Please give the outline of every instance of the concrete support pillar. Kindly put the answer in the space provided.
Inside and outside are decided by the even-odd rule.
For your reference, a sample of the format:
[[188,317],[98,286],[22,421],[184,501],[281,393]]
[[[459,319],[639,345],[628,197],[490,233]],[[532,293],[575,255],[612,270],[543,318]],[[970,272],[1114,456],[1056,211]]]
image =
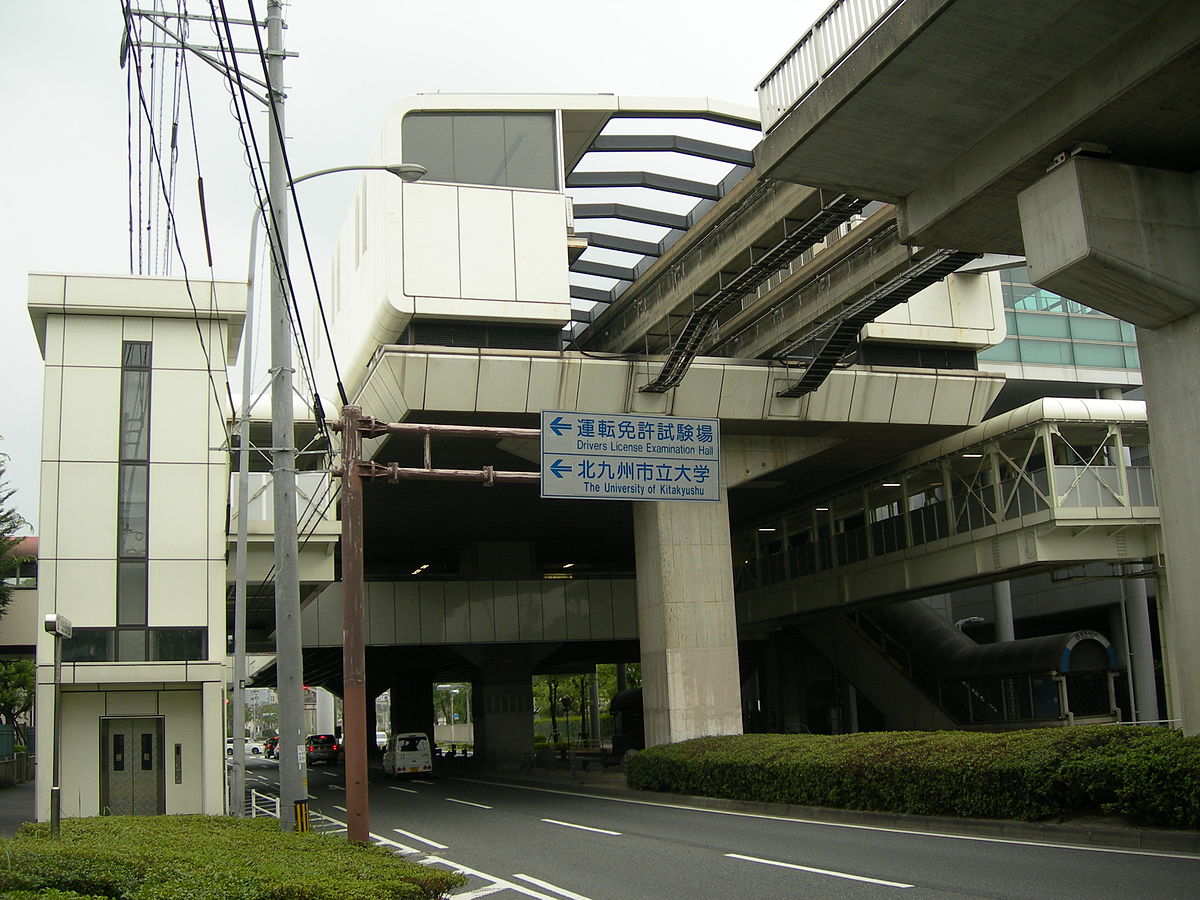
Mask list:
[[512,645],[488,645],[483,648],[483,660],[479,679],[474,684],[472,693],[476,757],[492,768],[510,768],[524,764],[533,751],[532,666],[528,650]]
[[1014,621],[1012,608],[1011,585],[1010,581],[992,582],[991,589],[994,613],[996,641],[1001,642],[1013,641],[1015,637]]
[[1169,592],[1161,574],[1158,594],[1170,717],[1181,719],[1185,733],[1200,733],[1200,657],[1190,646],[1200,629],[1200,538],[1200,481],[1196,451],[1200,444],[1200,405],[1195,404],[1193,370],[1200,343],[1200,212],[1198,175],[1125,165],[1101,160],[1076,158],[1057,167],[1017,197],[1031,280],[1036,284],[1122,317],[1139,326],[1139,347],[1149,412],[1152,457],[1162,524]]
[[313,721],[313,727],[314,733],[334,733],[336,729],[335,710],[335,698],[329,691],[323,688],[316,688],[314,692],[316,704]]
[[707,735],[742,733],[739,674],[727,500],[716,503],[688,502],[635,502],[634,519],[643,698],[647,747]]
[[1129,650],[1132,665],[1136,719],[1141,722],[1155,721],[1161,718],[1158,702],[1151,631],[1150,615],[1146,581],[1140,579],[1133,579],[1123,582]]
[[[435,713],[433,699],[433,674],[426,669],[397,671],[394,675],[391,686],[391,715],[390,730],[393,735],[408,732],[418,732],[428,734],[432,742],[434,735]],[[375,703],[373,697],[369,702],[368,721],[374,721]]]
[[1169,595],[1160,590],[1159,598],[1165,659],[1171,691],[1168,696],[1169,717],[1181,718],[1185,733],[1200,733],[1200,655],[1193,651],[1194,638],[1200,633],[1200,555],[1194,551],[1200,544],[1200,471],[1197,466],[1197,449],[1200,445],[1200,406],[1195,401],[1193,372],[1200,344],[1200,312],[1153,331],[1138,332],[1149,414],[1152,460],[1166,552],[1166,577],[1170,585]]

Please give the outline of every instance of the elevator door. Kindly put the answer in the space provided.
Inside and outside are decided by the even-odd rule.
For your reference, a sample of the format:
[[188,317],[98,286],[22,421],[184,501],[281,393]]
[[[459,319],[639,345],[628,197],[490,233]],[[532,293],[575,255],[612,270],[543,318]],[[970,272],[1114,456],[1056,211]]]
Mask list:
[[163,751],[163,719],[156,717],[140,718],[101,718],[101,815],[156,815],[165,813],[165,787]]

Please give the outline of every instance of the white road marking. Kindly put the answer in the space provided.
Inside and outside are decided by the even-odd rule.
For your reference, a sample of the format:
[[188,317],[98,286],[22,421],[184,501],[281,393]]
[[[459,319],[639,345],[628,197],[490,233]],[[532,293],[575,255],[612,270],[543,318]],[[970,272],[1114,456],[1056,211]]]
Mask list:
[[807,872],[821,875],[897,888],[913,888],[913,884],[903,883],[806,866],[797,864],[730,853],[724,855],[727,857],[761,864]]
[[446,800],[451,802],[483,809],[493,809],[494,807],[478,803],[447,797]]
[[621,835],[621,832],[614,831],[566,822],[547,818],[543,818],[541,821],[548,823],[581,830],[615,836]]
[[412,783],[416,783],[428,785],[432,785],[436,783],[431,781],[418,779],[411,779]]
[[427,845],[436,849],[442,850],[449,849],[448,846],[410,832],[397,828],[393,828],[392,830],[411,839]]
[[505,889],[512,890],[537,900],[561,900],[561,898],[541,893],[525,886],[471,868],[439,857],[427,856],[422,863],[446,865],[454,871],[464,875],[472,875],[481,879],[489,881]]
[[348,812],[347,808],[340,806],[335,805],[333,808],[343,812]]
[[375,843],[385,845],[394,849],[394,851],[402,855],[412,855],[424,853],[425,851],[405,845],[374,833],[370,833],[370,837]]
[[514,874],[514,878],[523,880],[549,891],[571,900],[590,900],[590,898],[533,877],[523,874]]
[[329,787],[334,790],[339,790],[344,791],[347,789],[342,785],[333,784]]
[[[322,771],[318,773],[324,775],[327,777],[338,777],[338,773],[329,771]],[[309,771],[313,771],[310,768]]]
[[888,833],[932,838],[1025,846],[1076,851],[1187,860],[1200,860],[1200,854],[1092,846],[1023,839],[953,834],[939,832],[850,823],[831,822],[788,816],[713,809],[682,804],[624,798],[469,778],[453,778],[455,780],[492,786],[635,805],[688,811],[700,813],[846,829]]
[[389,789],[393,790],[413,794],[418,794],[419,792],[415,790],[400,787],[396,786],[389,786]]
[[508,889],[504,884],[498,883],[492,883],[466,893],[458,893],[451,895],[452,900],[476,900],[479,898],[491,895]]

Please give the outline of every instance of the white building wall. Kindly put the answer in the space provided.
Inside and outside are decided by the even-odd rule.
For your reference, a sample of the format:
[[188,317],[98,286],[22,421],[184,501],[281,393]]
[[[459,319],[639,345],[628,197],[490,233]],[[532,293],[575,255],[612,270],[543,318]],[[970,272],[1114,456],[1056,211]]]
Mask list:
[[[46,360],[43,426],[39,615],[62,613],[78,628],[116,628],[117,520],[122,343],[131,340],[151,343],[149,474],[147,552],[147,628],[182,626],[206,631],[207,657],[190,661],[82,662],[63,664],[62,815],[100,815],[100,731],[102,717],[162,717],[165,732],[161,752],[167,812],[223,812],[223,713],[225,630],[225,515],[228,484],[227,419],[225,368],[239,337],[244,285],[223,283],[204,288],[203,307],[196,309],[181,280],[55,275],[30,276],[29,309]],[[53,638],[37,630],[39,767],[36,786],[38,819],[48,817],[53,737]]]

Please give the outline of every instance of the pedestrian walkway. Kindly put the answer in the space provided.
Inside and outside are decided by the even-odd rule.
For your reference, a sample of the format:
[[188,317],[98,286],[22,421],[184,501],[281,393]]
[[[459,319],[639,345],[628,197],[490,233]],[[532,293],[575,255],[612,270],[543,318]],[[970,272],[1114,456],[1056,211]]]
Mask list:
[[11,787],[0,789],[0,838],[11,838],[22,824],[35,819],[35,790],[33,782],[25,782]]

